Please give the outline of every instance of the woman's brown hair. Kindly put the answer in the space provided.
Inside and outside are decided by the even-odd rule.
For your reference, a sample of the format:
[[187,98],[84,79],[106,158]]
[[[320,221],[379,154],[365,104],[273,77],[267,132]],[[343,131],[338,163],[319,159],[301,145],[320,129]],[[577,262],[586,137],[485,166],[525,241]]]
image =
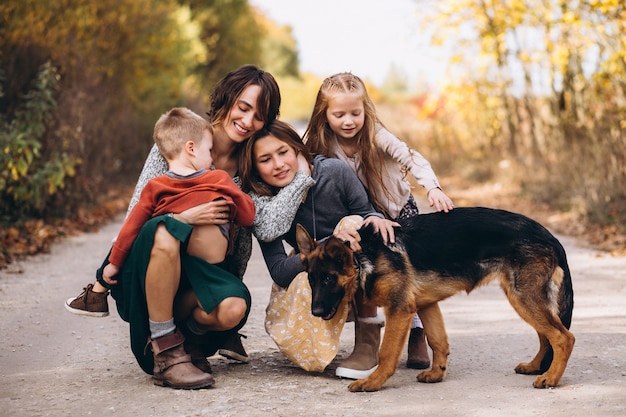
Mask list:
[[247,141],[243,145],[239,154],[239,174],[241,182],[241,187],[244,192],[254,192],[259,195],[264,196],[271,196],[277,193],[275,189],[262,181],[258,173],[255,162],[254,146],[257,141],[268,136],[273,136],[293,148],[297,155],[301,153],[309,163],[312,163],[312,156],[303,142],[300,136],[292,126],[277,119],[256,133]]
[[213,126],[217,126],[227,119],[230,111],[237,101],[245,88],[251,85],[258,85],[261,90],[258,99],[257,106],[260,119],[267,125],[273,121],[278,117],[281,100],[280,90],[276,81],[270,73],[265,71],[254,65],[244,65],[230,72],[217,83],[210,96],[210,109],[207,113],[209,120]]

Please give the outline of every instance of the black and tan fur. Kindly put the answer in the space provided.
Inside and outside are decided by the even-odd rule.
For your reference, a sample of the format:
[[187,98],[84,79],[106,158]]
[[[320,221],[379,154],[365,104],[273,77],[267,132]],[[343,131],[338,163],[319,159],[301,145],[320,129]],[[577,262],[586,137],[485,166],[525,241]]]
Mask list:
[[385,308],[386,326],[379,356],[379,367],[369,377],[351,382],[350,391],[377,391],[395,373],[414,313],[419,312],[433,355],[432,368],[417,374],[419,382],[440,382],[446,375],[449,346],[443,319],[438,302],[462,291],[468,292],[497,278],[516,312],[537,331],[540,344],[538,353],[530,362],[518,364],[514,371],[521,374],[538,374],[532,385],[537,388],[555,387],[562,376],[576,340],[570,330],[573,306],[573,289],[565,252],[558,240],[540,224],[520,214],[485,208],[457,208],[449,213],[424,214],[403,222],[401,228],[396,228],[396,245],[386,246],[370,226],[360,230],[362,250],[357,253],[337,238],[331,237],[322,243],[314,242],[303,227],[298,227],[297,238],[301,258],[307,269],[312,290],[312,314],[330,320],[343,297],[353,297],[358,287],[363,289],[367,301]]

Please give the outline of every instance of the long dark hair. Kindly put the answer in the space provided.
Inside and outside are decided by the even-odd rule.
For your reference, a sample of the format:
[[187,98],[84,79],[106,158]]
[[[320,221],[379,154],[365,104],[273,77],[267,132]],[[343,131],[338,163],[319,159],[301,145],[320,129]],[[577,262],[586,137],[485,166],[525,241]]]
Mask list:
[[266,126],[278,117],[281,100],[280,89],[275,79],[270,73],[265,71],[254,65],[243,65],[229,73],[216,84],[210,96],[210,109],[207,113],[209,120],[214,127],[226,120],[231,109],[238,99],[245,88],[251,85],[258,85],[261,89],[258,99],[257,106],[260,117]]
[[248,192],[252,191],[261,196],[272,196],[278,191],[261,180],[255,163],[254,150],[254,146],[257,141],[271,135],[284,142],[288,145],[293,148],[297,155],[301,153],[309,163],[312,163],[312,156],[303,142],[300,136],[292,126],[277,119],[265,127],[257,132],[247,141],[243,145],[239,154],[239,174],[241,182],[241,187],[244,192]]

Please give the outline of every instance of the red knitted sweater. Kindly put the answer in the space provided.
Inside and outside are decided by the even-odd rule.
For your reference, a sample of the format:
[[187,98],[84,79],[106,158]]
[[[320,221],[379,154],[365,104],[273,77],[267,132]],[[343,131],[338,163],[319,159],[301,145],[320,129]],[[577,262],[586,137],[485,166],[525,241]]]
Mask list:
[[170,213],[179,213],[189,208],[218,199],[225,199],[230,205],[230,220],[241,226],[252,226],[255,216],[255,207],[250,197],[239,189],[228,173],[222,170],[212,170],[195,177],[181,180],[162,175],[150,180],[143,189],[139,200],[128,215],[124,222],[112,249],[109,260],[112,264],[121,267],[144,223],[153,217]]

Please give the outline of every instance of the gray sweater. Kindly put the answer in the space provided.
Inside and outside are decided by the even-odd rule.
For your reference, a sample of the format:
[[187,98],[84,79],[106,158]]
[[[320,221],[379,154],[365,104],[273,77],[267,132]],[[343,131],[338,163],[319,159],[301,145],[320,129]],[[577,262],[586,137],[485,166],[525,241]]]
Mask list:
[[295,227],[299,222],[315,240],[321,240],[331,235],[338,222],[345,216],[356,214],[365,218],[374,215],[383,219],[382,214],[376,212],[369,200],[364,187],[353,171],[342,161],[332,158],[328,158],[318,155],[314,160],[312,176],[316,184],[310,188],[306,199],[299,208],[288,232],[282,237],[271,242],[259,242],[267,266],[272,278],[279,286],[286,288],[299,272],[305,270],[297,254],[288,256],[283,244],[283,240],[297,250],[297,245],[295,241]]

